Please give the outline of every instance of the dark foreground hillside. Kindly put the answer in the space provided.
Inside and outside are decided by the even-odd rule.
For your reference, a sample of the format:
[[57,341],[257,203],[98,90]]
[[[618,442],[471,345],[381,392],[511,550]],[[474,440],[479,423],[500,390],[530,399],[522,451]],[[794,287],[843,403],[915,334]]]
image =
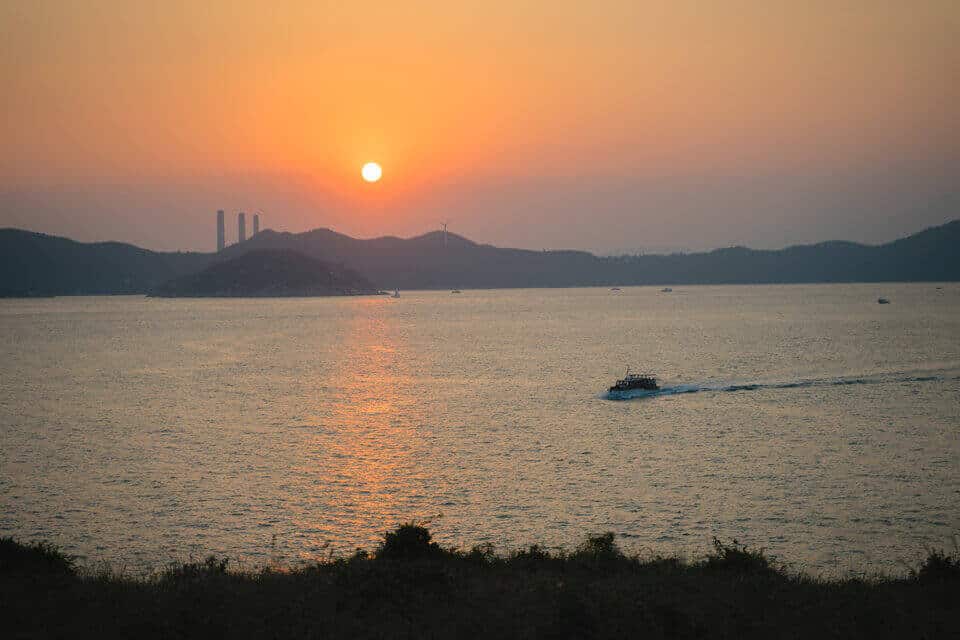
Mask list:
[[83,574],[53,548],[41,545],[27,546],[0,539],[0,636],[8,638],[86,637],[189,638],[593,638],[946,638],[960,635],[960,566],[957,558],[934,553],[909,578],[829,581],[788,574],[757,552],[717,543],[714,555],[693,564],[670,558],[636,559],[620,555],[610,534],[591,539],[571,554],[550,554],[536,546],[503,558],[482,547],[466,553],[439,549],[424,528],[407,525],[388,535],[374,556],[360,552],[348,559],[326,561],[294,570],[230,571],[228,561],[214,559],[173,568],[145,579],[113,573]]

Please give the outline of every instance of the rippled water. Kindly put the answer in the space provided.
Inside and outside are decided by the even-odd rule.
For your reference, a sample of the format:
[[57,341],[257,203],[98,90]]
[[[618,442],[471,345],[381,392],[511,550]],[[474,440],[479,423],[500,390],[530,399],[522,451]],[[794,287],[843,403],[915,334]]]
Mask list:
[[[382,531],[404,520],[434,519],[431,528],[444,544],[494,543],[504,550],[535,542],[572,547],[588,533],[614,530],[627,550],[696,554],[707,551],[712,535],[749,542],[811,571],[901,571],[929,546],[952,546],[960,517],[960,285],[882,285],[681,287],[668,294],[651,288],[430,292],[402,292],[402,298],[254,300],[155,300],[135,297],[0,301],[0,533],[28,539],[48,538],[85,558],[144,568],[213,551],[256,565],[276,558],[290,562],[374,544]],[[628,364],[660,375],[663,392],[624,401],[608,400],[604,391]]]

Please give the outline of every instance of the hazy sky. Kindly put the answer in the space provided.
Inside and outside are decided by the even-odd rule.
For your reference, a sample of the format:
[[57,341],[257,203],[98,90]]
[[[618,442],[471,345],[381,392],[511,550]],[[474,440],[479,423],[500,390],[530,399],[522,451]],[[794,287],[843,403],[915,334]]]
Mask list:
[[[117,239],[159,249],[213,249],[215,209],[263,211],[263,226],[293,231],[325,226],[359,236],[421,234],[450,218],[450,229],[479,241],[535,248],[635,249],[702,248],[739,244],[763,247],[838,238],[879,243],[960,216],[960,6],[958,0],[717,0],[646,2],[638,0],[452,2],[448,0],[256,2],[233,0],[4,0],[0,5],[0,149],[0,226],[16,226],[88,240]],[[360,181],[359,169],[368,159],[383,164],[384,180],[373,186]],[[236,238],[232,214],[227,238]]]

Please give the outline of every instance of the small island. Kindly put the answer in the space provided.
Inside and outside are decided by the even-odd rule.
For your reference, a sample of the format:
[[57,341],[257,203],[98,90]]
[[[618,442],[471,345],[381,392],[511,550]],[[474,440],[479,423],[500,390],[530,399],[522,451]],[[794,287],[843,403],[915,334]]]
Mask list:
[[297,297],[353,295],[373,295],[381,293],[371,282],[358,273],[341,265],[328,263],[289,249],[264,249],[249,251],[237,257],[213,264],[196,273],[173,279],[155,288],[149,295],[155,297]]

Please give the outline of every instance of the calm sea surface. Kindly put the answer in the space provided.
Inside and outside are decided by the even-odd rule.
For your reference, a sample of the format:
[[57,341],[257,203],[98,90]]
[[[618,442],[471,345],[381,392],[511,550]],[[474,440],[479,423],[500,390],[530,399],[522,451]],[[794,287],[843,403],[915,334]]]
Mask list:
[[[624,548],[635,552],[703,554],[714,536],[740,539],[811,572],[902,571],[930,546],[951,547],[960,527],[960,285],[868,285],[677,287],[669,294],[653,288],[423,292],[402,292],[402,298],[250,300],[158,300],[135,297],[0,300],[0,535],[52,540],[86,561],[146,568],[211,553],[225,554],[249,566],[280,560],[288,563],[374,545],[380,533],[406,520],[427,520],[441,543],[463,545],[491,542],[504,551],[535,542],[571,548],[588,534],[613,530]],[[651,397],[613,402],[603,392],[629,365],[658,374],[666,391]]]

